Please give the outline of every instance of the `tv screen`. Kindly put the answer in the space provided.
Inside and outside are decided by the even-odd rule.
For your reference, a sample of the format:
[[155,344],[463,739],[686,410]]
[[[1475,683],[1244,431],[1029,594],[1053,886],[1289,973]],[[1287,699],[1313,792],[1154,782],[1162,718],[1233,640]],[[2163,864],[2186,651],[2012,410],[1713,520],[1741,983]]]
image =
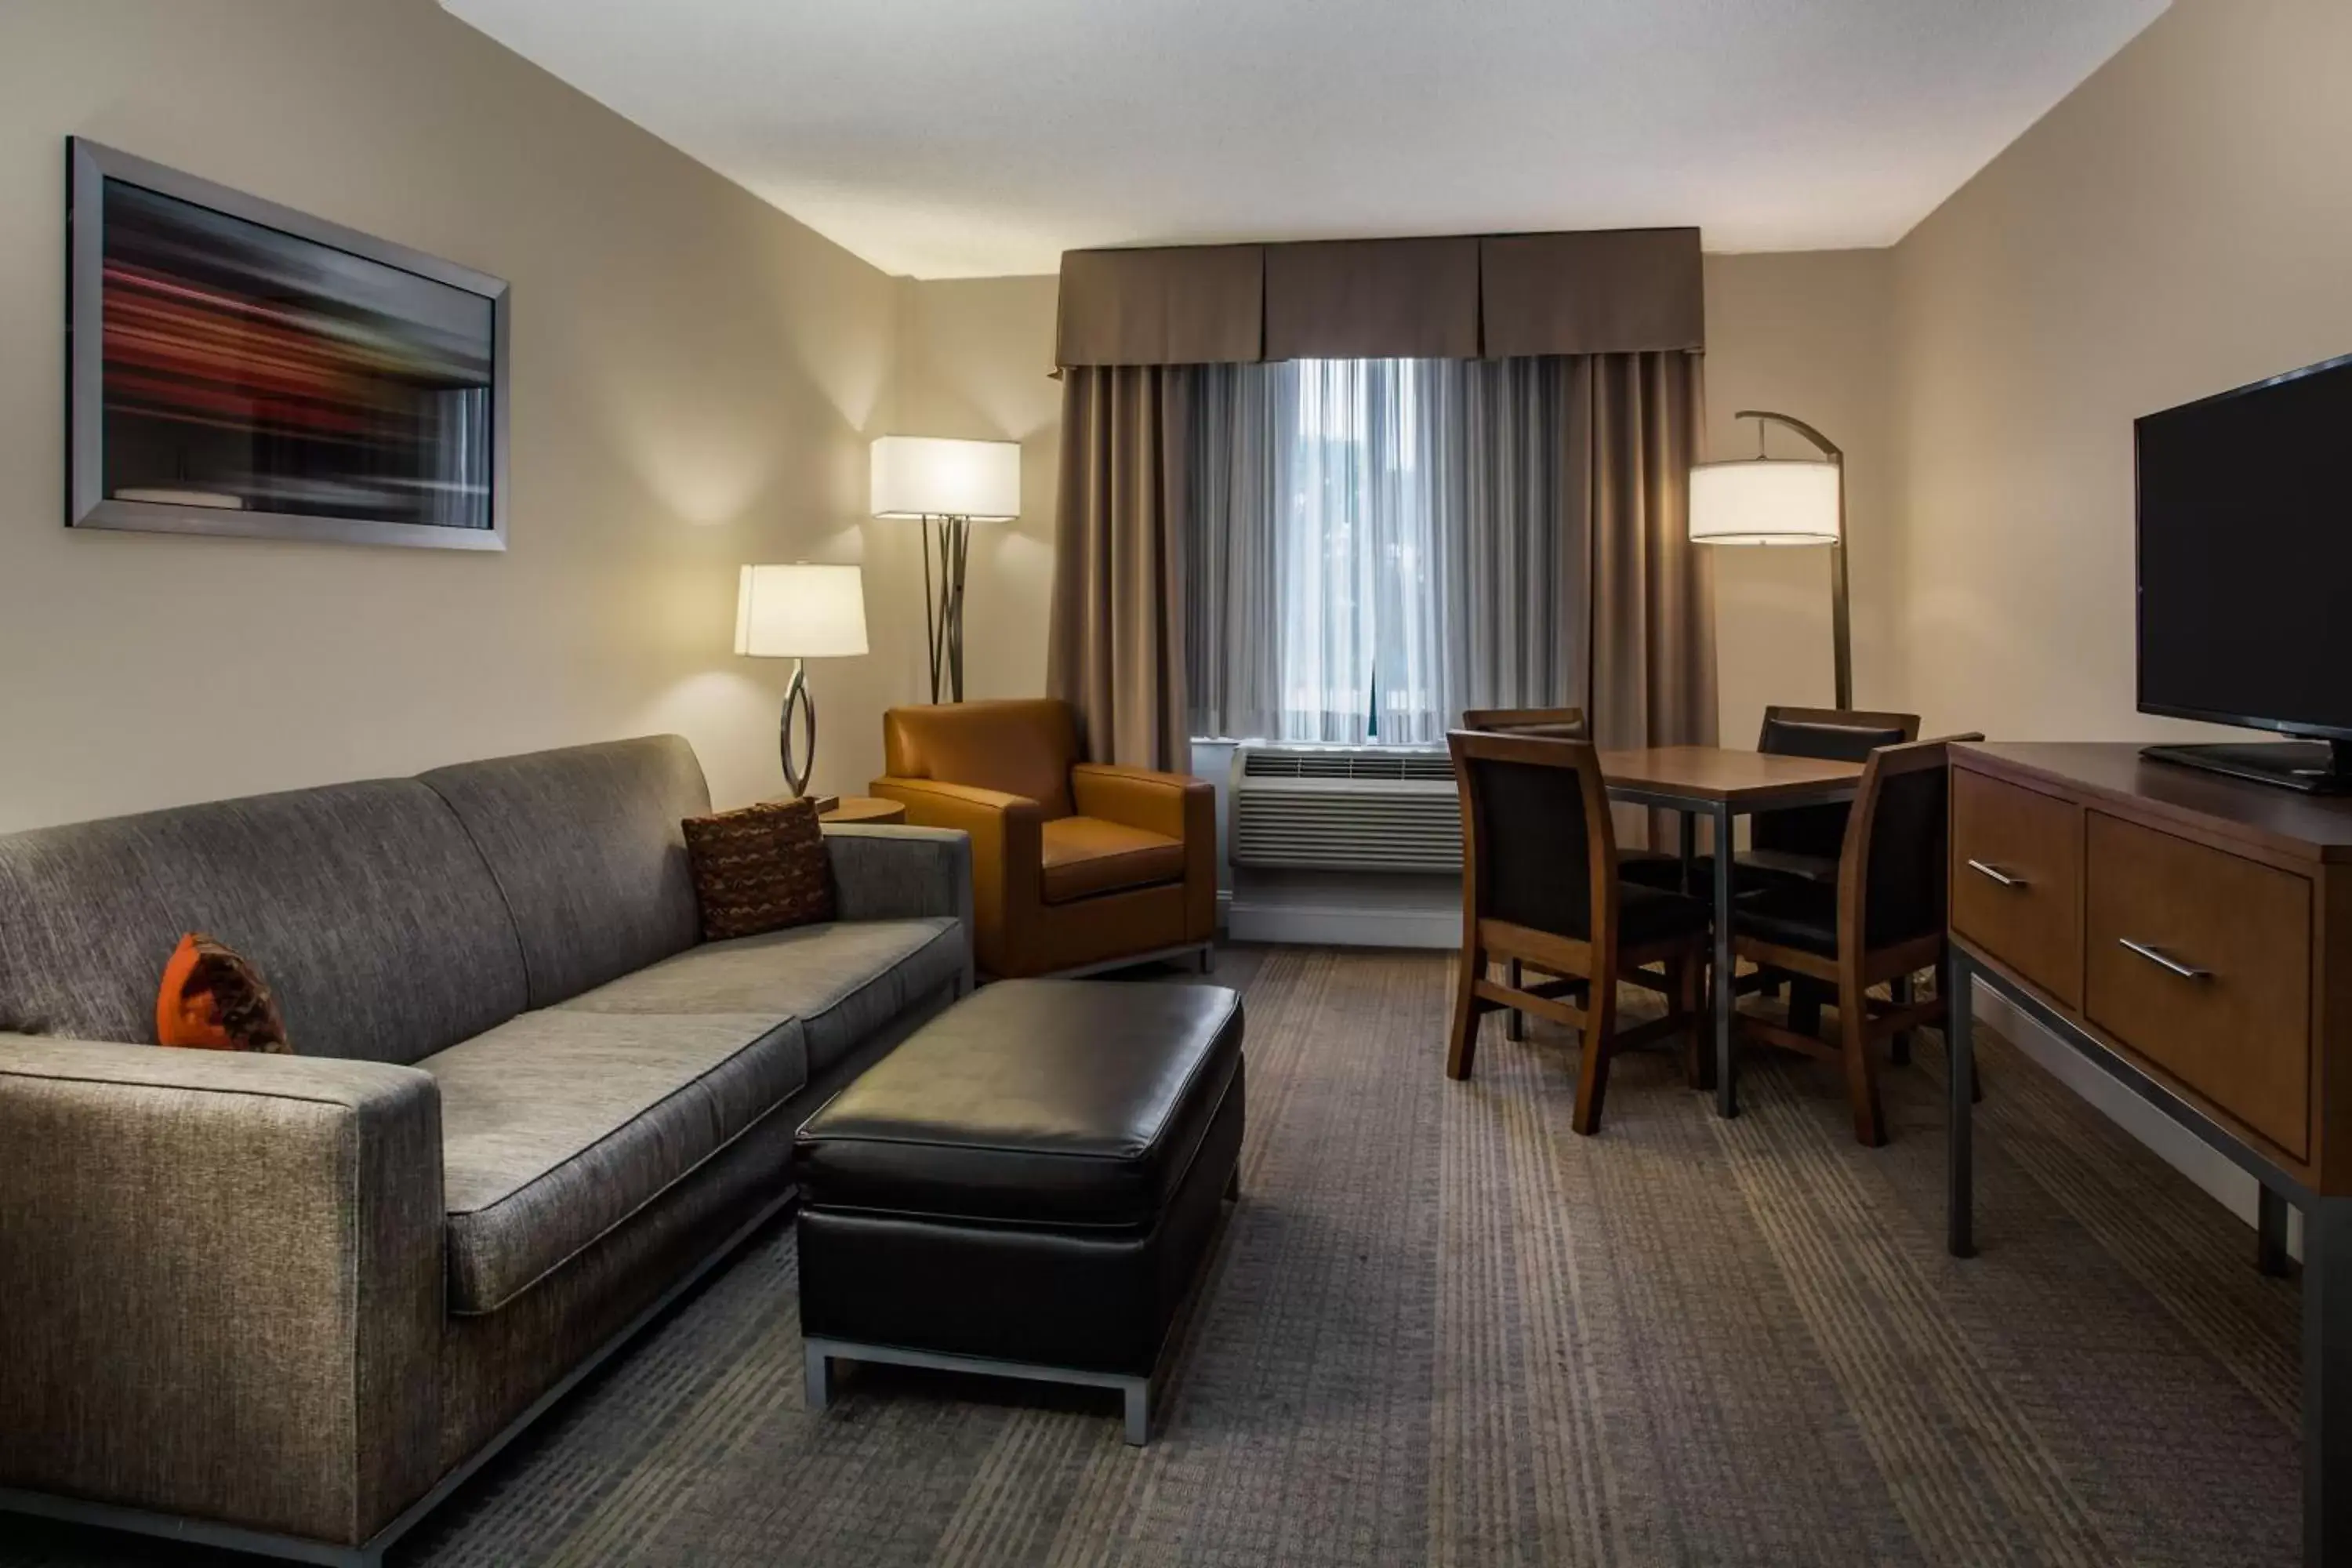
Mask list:
[[2352,359],[2345,359],[2142,418],[2137,423],[2137,702],[2143,711],[2336,738],[2352,738]]

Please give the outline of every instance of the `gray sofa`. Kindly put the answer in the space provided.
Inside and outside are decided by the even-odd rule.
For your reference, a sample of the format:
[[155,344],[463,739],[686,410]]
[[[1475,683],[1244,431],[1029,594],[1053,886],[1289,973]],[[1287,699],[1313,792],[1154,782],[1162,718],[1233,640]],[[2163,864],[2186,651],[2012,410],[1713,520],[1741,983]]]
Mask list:
[[[827,1095],[971,985],[970,854],[963,834],[902,827],[829,828],[838,921],[702,946],[678,822],[709,808],[704,776],[685,741],[662,736],[0,837],[0,1504],[321,1561],[370,1562],[464,1475],[783,1201],[793,1132]],[[244,951],[276,991],[299,1057],[268,1057],[153,1047],[153,1002],[164,958],[194,929]]]

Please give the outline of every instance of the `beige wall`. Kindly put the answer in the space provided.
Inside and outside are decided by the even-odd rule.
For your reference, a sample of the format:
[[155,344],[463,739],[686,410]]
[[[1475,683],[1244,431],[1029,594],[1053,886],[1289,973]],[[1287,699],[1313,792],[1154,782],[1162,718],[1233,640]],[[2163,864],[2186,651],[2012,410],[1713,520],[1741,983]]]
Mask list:
[[[858,559],[865,531],[865,436],[886,426],[899,286],[419,0],[8,0],[0,58],[0,829],[228,795],[415,769],[449,760],[672,728],[693,739],[722,802],[777,792],[772,717],[784,668],[730,654],[734,569],[743,560]],[[62,525],[63,140],[94,139],[497,275],[513,284],[513,547],[502,555],[66,531]],[[902,689],[887,658],[811,667],[828,716],[821,784],[860,784],[880,761],[876,711]]]
[[[1023,516],[1014,523],[974,525],[966,599],[966,696],[972,699],[1039,695],[1044,689],[1055,532],[1061,383],[1052,378],[1057,281],[1049,276],[901,282],[897,434],[1020,441],[1023,446]],[[922,654],[921,563],[915,524],[877,524],[868,538],[876,570],[870,608],[886,590],[894,598],[890,613],[903,617],[902,646],[912,650],[905,689],[910,695],[929,689]]]
[[1907,530],[1905,627],[1911,649],[1907,691],[1934,726],[1979,728],[2009,738],[2132,738],[2192,731],[2134,714],[2132,421],[2137,416],[2352,350],[2352,100],[2343,78],[2352,57],[2352,6],[2342,0],[2178,0],[2172,9],[1911,234],[1895,253]]
[[[1903,541],[1894,448],[1891,259],[1885,250],[1708,256],[1706,259],[1707,456],[1717,460],[1755,455],[1757,425],[1734,421],[1737,410],[1759,407],[1810,422],[1847,454],[1849,571],[1855,702],[1865,709],[1895,706],[1906,689],[1906,642],[1899,616]],[[1829,552],[1823,548],[1714,548],[1721,733],[1726,744],[1752,745],[1767,704],[1830,706],[1834,697]],[[1813,449],[1794,434],[1778,429],[1767,437],[1771,456],[1811,457]]]

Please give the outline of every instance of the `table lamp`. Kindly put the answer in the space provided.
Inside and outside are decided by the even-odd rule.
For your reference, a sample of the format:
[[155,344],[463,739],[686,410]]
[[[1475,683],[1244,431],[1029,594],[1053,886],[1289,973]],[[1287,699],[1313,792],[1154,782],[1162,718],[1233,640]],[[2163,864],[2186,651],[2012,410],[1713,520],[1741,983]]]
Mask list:
[[[949,701],[963,700],[962,613],[970,526],[973,521],[1013,521],[1020,511],[1020,446],[1015,442],[893,436],[877,438],[871,446],[871,510],[873,517],[919,520],[928,525],[924,542],[926,612],[932,703],[942,701],[943,676]],[[933,582],[932,557],[935,544],[940,562],[937,584]]]
[[[740,574],[734,650],[738,656],[793,658],[794,663],[780,715],[780,752],[785,777],[794,799],[805,796],[816,743],[816,707],[806,687],[803,660],[813,658],[859,656],[868,651],[860,567],[850,564],[814,563],[742,565]],[[796,709],[803,730],[805,752],[795,761],[793,730]]]
[[[1759,420],[1759,454],[1755,458],[1696,465],[1691,472],[1688,536],[1696,543],[1765,545],[1828,545],[1831,551],[1835,706],[1843,710],[1853,707],[1850,632],[1845,549],[1845,490],[1842,450],[1809,425],[1783,414],[1751,410],[1739,412],[1735,418]],[[1780,424],[1802,436],[1824,455],[1822,459],[1770,459],[1763,455],[1763,434],[1766,422]]]

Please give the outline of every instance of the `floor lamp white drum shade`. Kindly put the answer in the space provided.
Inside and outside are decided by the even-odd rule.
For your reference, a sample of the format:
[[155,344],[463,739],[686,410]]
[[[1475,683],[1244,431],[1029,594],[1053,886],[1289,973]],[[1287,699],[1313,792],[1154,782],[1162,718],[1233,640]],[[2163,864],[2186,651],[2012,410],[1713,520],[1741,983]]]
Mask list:
[[1697,465],[1692,469],[1689,500],[1689,537],[1694,542],[1755,545],[1828,545],[1841,540],[1840,466],[1832,461],[1750,459]]
[[871,446],[871,512],[877,518],[953,517],[970,521],[1010,521],[1021,515],[1020,444],[1014,442],[895,436],[877,438]]
[[[795,799],[805,795],[817,739],[815,705],[806,685],[803,662],[806,658],[862,656],[868,651],[861,570],[855,564],[744,564],[740,569],[733,652],[745,657],[792,658],[795,661],[779,720],[779,746],[784,774]],[[796,711],[803,729],[804,745],[796,756],[793,735]]]
[[[926,525],[923,540],[927,630],[931,702],[963,700],[963,601],[971,529],[974,521],[1008,521],[1019,517],[1021,498],[1020,447],[1016,442],[894,436],[877,438],[871,447],[871,512],[877,518],[920,519]],[[936,581],[933,575],[933,552],[939,559]]]

